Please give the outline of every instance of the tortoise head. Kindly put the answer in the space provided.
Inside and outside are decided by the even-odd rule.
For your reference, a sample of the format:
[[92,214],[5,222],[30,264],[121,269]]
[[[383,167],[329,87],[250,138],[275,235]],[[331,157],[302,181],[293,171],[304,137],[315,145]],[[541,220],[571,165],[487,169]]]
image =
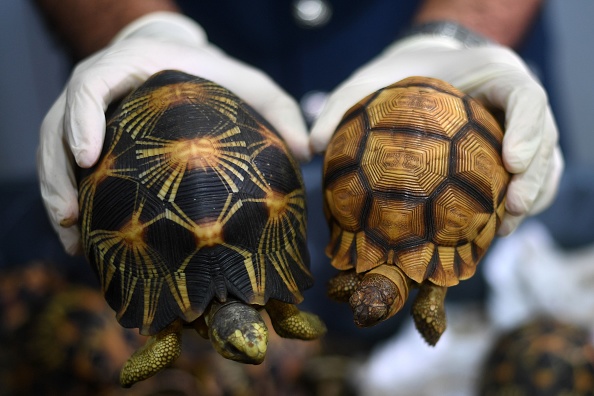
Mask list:
[[260,364],[264,359],[266,353],[268,341],[268,329],[259,312],[251,306],[234,300],[220,304],[214,301],[206,319],[209,329],[209,337],[215,349],[225,358],[248,364]]
[[363,276],[360,282],[356,283],[353,291],[349,299],[349,303],[353,312],[355,324],[360,327],[369,327],[389,318],[395,314],[402,308],[408,297],[410,285],[410,281],[402,271],[397,267],[393,265],[383,264]]

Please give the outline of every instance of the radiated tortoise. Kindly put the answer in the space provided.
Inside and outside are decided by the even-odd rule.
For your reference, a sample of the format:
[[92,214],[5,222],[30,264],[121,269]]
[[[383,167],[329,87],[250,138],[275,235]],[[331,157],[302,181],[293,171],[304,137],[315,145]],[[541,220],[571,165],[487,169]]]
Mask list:
[[192,326],[208,338],[223,357],[257,365],[265,358],[268,334],[258,309],[265,308],[278,335],[291,338],[310,339],[320,337],[325,331],[324,323],[314,314],[299,311],[295,305],[302,301],[302,291],[313,285],[306,242],[306,207],[304,187],[299,167],[281,137],[261,116],[228,90],[212,82],[177,71],[163,71],[153,76],[123,100],[109,117],[101,158],[91,170],[81,170],[79,180],[80,225],[85,253],[97,275],[106,298],[123,327],[140,328],[140,333],[152,336],[144,347],[138,350],[122,368],[121,381],[125,387],[150,376],[167,366],[179,356],[182,327]]

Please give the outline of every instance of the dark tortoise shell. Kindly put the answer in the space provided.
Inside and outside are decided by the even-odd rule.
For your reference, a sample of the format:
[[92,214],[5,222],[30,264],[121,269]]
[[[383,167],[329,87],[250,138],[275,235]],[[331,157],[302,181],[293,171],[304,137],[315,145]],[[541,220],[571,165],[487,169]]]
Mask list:
[[479,380],[479,394],[487,396],[506,395],[526,396],[531,395],[594,395],[594,348],[590,332],[586,329],[574,324],[566,323],[550,317],[537,317],[500,335],[494,344],[485,361]]
[[88,170],[81,170],[79,186],[80,220],[84,250],[98,276],[107,300],[124,327],[139,327],[142,334],[156,334],[179,317],[189,323],[204,313],[214,296],[224,302],[228,295],[249,304],[264,305],[270,297],[290,304],[302,301],[301,291],[313,285],[306,243],[306,207],[304,186],[298,165],[278,133],[250,107],[226,89],[212,82],[176,71],[164,71],[155,75],[120,103],[108,120],[103,151],[97,165]]

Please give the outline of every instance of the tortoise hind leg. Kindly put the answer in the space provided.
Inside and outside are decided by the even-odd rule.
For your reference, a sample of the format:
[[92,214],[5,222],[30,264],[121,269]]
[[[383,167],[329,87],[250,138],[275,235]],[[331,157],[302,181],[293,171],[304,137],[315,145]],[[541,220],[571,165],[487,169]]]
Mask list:
[[443,286],[439,286],[425,281],[421,286],[412,307],[412,315],[417,329],[429,345],[435,346],[441,336],[446,328],[446,317],[444,304],[447,288]]
[[266,304],[265,308],[270,318],[275,331],[280,336],[286,338],[294,338],[304,340],[311,340],[316,339],[322,336],[326,333],[326,326],[318,316],[312,313],[301,311],[293,304],[285,303],[271,298]]
[[182,325],[180,321],[176,321],[157,334],[149,338],[146,343],[133,354],[124,365],[120,373],[120,385],[127,388],[131,386],[135,383],[149,378],[170,365],[178,358],[181,353],[181,335]]

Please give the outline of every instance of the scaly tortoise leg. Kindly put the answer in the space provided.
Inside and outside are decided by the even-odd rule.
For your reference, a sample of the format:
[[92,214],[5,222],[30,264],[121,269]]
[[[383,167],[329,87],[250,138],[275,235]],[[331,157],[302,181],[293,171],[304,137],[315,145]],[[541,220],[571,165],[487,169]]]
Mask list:
[[441,336],[446,328],[446,318],[444,301],[448,287],[438,286],[429,282],[426,282],[421,285],[412,307],[412,315],[417,329],[429,345],[435,346]]
[[124,365],[120,373],[120,383],[122,387],[130,387],[135,383],[149,378],[170,365],[178,358],[181,353],[181,339],[182,323],[178,320],[173,323],[157,334],[149,338],[146,343],[133,354]]
[[329,280],[327,287],[327,294],[332,299],[339,302],[349,302],[350,298],[363,278],[363,274],[358,273],[353,269],[349,270],[341,271]]
[[301,311],[293,304],[285,303],[271,298],[266,304],[265,308],[270,318],[275,331],[280,336],[286,338],[292,338],[304,340],[311,340],[316,339],[322,336],[326,333],[326,326],[318,316],[312,313]]

